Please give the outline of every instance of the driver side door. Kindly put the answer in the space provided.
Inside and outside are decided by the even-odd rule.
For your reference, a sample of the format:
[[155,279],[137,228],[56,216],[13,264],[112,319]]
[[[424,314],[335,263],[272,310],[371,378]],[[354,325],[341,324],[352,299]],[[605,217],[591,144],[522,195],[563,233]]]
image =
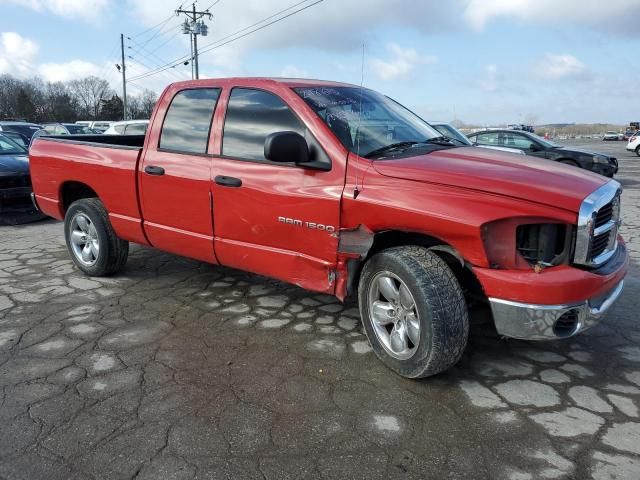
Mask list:
[[[215,251],[220,264],[284,280],[310,290],[333,293],[335,286],[334,270],[337,259],[337,237],[340,221],[340,205],[344,182],[344,171],[331,161],[304,123],[281,97],[274,92],[253,88],[235,87],[230,92],[227,100],[220,154],[214,158],[212,171]],[[293,163],[275,163],[264,157],[264,142],[269,133],[292,131],[304,136],[315,159],[328,162],[329,171],[304,168]]]

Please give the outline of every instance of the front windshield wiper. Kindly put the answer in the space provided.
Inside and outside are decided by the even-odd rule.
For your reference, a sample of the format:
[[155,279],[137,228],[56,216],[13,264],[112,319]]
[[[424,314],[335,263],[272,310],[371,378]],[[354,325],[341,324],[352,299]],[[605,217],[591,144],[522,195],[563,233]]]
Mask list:
[[425,142],[411,141],[402,141],[404,142],[399,142],[388,145],[374,150],[366,154],[363,158],[370,158],[381,155],[390,151],[404,149],[420,143],[424,143]]
[[444,136],[439,136],[430,139],[423,143],[433,144],[444,145],[455,145],[454,141],[459,143],[459,144],[464,146],[468,146],[466,143],[458,139],[452,137]]

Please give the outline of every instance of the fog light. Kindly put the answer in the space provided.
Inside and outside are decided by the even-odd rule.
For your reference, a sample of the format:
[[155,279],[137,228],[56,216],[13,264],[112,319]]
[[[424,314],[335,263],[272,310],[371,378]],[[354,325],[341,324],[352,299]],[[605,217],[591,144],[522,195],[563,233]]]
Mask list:
[[575,334],[578,330],[580,326],[579,315],[579,311],[574,309],[566,312],[557,319],[553,327],[554,334],[559,337],[569,337]]

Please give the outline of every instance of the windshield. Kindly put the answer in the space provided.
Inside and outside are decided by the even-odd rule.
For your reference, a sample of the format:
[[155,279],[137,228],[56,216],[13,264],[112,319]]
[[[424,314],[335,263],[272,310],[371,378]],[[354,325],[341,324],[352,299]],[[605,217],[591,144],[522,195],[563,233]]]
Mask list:
[[27,155],[27,150],[16,143],[12,140],[5,136],[0,134],[0,155]]
[[416,115],[398,103],[372,90],[355,87],[301,87],[293,89],[325,122],[344,146],[350,151],[364,157],[394,145],[421,143],[442,135]]
[[434,128],[442,135],[454,139],[458,140],[464,144],[471,146],[472,144],[470,140],[463,134],[458,130],[452,126],[447,124],[435,124],[437,125],[432,124],[433,128]]
[[550,140],[545,139],[535,134],[529,133],[528,135],[532,138],[534,139],[548,148],[559,148],[563,146],[559,144]]

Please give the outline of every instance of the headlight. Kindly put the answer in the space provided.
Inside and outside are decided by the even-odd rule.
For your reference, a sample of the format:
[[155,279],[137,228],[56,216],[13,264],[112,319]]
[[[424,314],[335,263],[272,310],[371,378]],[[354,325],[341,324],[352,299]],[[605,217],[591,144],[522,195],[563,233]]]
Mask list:
[[547,221],[541,218],[511,218],[490,223],[483,226],[482,233],[487,258],[492,268],[524,269],[549,267],[569,262],[574,232],[573,226],[563,223]]
[[537,224],[521,225],[516,228],[516,247],[519,254],[531,265],[553,266],[561,263],[568,258],[568,226],[563,224],[549,224]]
[[605,156],[600,155],[596,155],[592,157],[593,164],[594,163],[608,165],[610,164],[609,158]]

